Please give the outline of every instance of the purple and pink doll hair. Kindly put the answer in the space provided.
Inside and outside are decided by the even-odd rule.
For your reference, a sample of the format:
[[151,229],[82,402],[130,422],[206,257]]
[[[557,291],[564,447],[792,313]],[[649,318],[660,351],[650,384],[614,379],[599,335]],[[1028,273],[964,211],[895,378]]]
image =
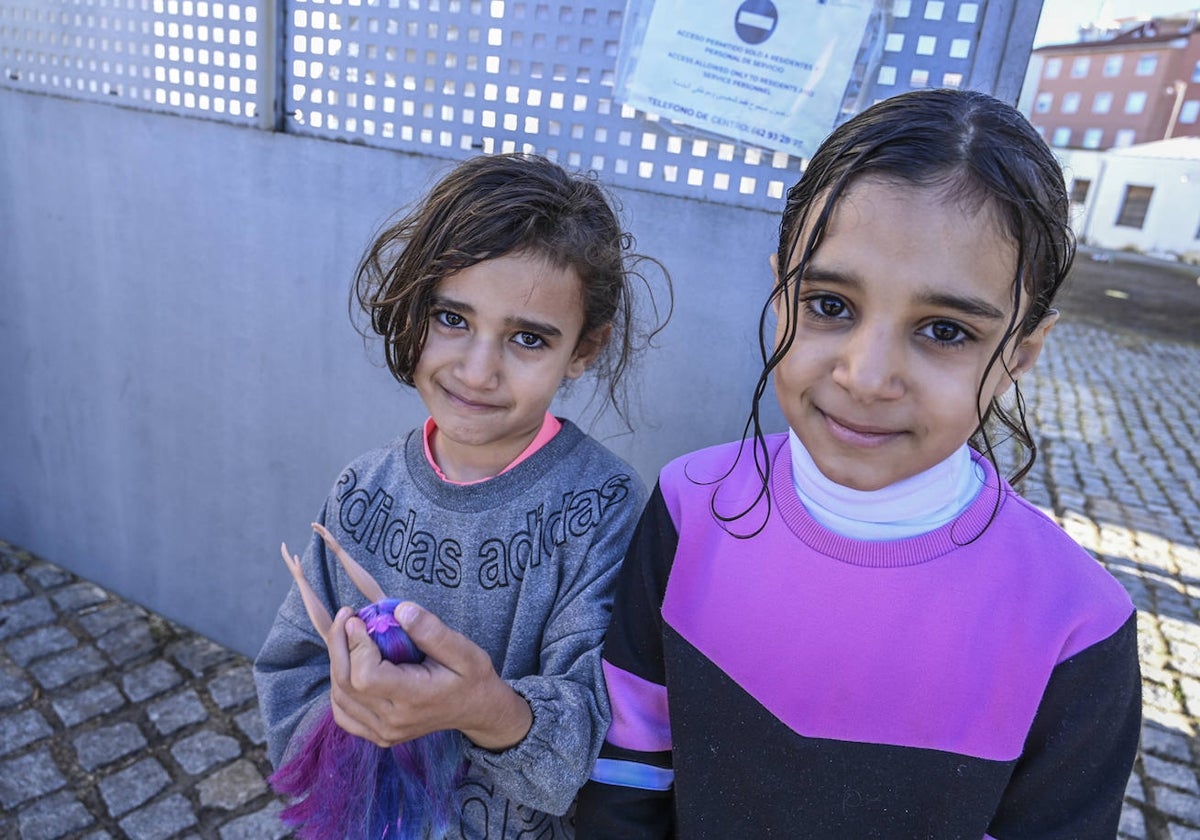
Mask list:
[[[342,730],[328,705],[313,725],[299,736],[302,740],[289,759],[269,779],[276,791],[292,800],[280,815],[302,840],[413,840],[444,835],[451,819],[454,792],[462,778],[465,764],[461,734],[453,731],[439,731],[387,748]],[[394,612],[400,600],[387,598],[376,581],[351,558],[323,526],[312,525],[337,557],[356,586],[371,602],[357,612],[385,660],[397,664],[422,662],[424,656],[396,620]],[[296,582],[312,624],[327,642],[333,620],[302,574],[298,558],[288,554],[286,546],[281,546],[284,559]]]

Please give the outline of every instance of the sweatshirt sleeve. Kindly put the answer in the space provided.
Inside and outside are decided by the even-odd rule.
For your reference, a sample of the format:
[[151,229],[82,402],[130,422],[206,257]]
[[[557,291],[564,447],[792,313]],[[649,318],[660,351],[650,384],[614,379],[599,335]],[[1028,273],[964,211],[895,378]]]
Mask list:
[[[313,627],[294,581],[278,611],[266,639],[255,660],[253,670],[260,707],[266,729],[269,761],[277,768],[286,760],[289,745],[296,733],[306,731],[308,725],[328,706],[329,684],[329,656],[324,642]],[[306,578],[332,615],[338,609],[333,595],[337,582],[331,578],[337,563],[328,563],[324,543],[314,534],[302,558],[302,567]],[[317,520],[325,525],[329,506],[328,501]]]
[[637,477],[631,477],[624,490],[625,496],[609,508],[604,517],[584,557],[560,584],[560,593],[542,633],[539,672],[508,680],[513,689],[528,701],[534,722],[522,742],[507,750],[494,752],[468,744],[467,757],[491,777],[500,791],[523,805],[556,815],[566,814],[589,775],[611,718],[600,667],[601,647],[610,618],[613,593],[618,570],[645,498],[645,489]]
[[1115,633],[1057,665],[1051,676],[1023,750],[989,830],[988,837],[1055,838],[1116,837],[1126,787],[1136,755],[1141,724],[1141,684],[1134,612]]
[[673,834],[673,769],[664,659],[661,605],[679,537],[659,487],[654,490],[635,533],[619,578],[610,628],[604,649],[603,664],[613,720],[591,776],[580,795],[575,818],[578,840],[602,838],[662,838]]

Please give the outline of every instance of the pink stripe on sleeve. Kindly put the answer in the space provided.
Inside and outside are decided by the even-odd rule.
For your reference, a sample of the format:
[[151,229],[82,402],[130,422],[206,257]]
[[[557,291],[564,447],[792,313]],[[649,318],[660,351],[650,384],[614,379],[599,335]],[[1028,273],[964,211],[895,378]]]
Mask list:
[[666,688],[602,661],[602,665],[612,708],[613,718],[607,737],[608,742],[618,747],[645,752],[668,751],[672,746]]

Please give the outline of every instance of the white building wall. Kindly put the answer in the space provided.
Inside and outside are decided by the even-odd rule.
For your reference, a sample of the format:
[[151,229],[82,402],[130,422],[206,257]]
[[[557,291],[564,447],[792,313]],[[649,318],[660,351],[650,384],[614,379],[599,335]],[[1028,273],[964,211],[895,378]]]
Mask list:
[[[1200,227],[1200,160],[1167,159],[1113,154],[1107,157],[1102,191],[1097,197],[1098,203],[1089,231],[1089,238],[1097,244],[1114,249],[1134,248],[1144,253],[1180,255],[1196,251],[1200,245],[1196,237]],[[1139,229],[1117,224],[1127,185],[1151,186],[1154,190],[1143,226]]]

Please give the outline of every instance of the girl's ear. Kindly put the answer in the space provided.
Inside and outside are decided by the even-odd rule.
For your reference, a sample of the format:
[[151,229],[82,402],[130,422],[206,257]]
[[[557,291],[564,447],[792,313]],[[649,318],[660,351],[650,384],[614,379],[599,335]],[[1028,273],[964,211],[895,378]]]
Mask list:
[[605,324],[582,336],[577,344],[571,360],[565,373],[565,377],[569,379],[579,378],[595,360],[599,355],[606,345],[612,334],[612,324]]
[[1015,381],[1032,368],[1040,355],[1047,336],[1059,318],[1059,312],[1054,309],[1050,309],[1030,334],[1016,344],[1008,361],[1008,368],[1011,381]]

